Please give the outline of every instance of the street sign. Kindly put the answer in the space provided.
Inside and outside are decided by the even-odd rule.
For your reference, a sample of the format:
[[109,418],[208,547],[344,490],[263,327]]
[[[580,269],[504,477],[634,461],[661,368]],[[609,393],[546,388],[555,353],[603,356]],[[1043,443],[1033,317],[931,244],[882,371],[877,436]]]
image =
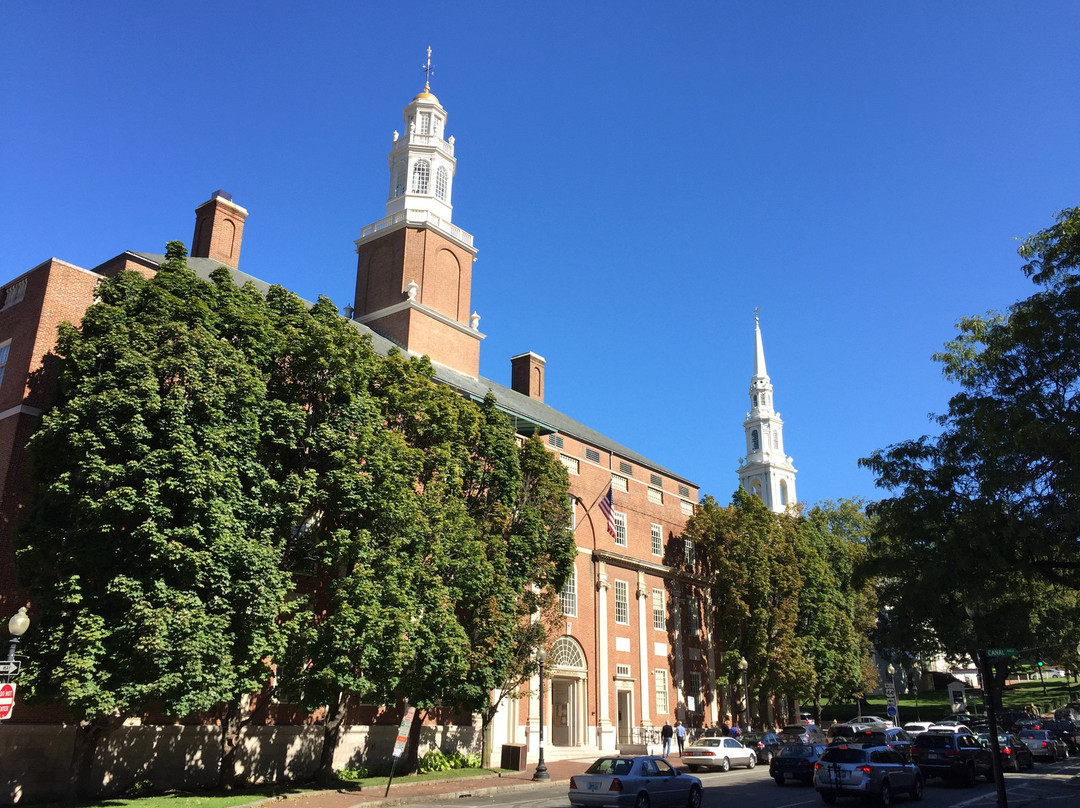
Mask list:
[[0,685],[0,720],[6,719],[10,717],[13,709],[16,686],[14,683],[4,683]]
[[988,648],[985,652],[986,658],[994,658],[1013,657],[1018,656],[1018,650],[1015,648]]
[[11,661],[0,661],[0,676],[5,676],[9,677],[18,675],[21,667],[21,660],[15,660]]

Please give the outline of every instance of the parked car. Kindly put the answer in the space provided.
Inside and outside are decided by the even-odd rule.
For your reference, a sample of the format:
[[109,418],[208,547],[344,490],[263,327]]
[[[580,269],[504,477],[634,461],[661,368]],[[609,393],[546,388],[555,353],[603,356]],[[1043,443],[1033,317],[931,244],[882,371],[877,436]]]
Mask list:
[[776,755],[784,744],[784,740],[776,732],[768,732],[764,733],[745,733],[740,739],[744,746],[751,748],[756,752],[759,763],[766,764]]
[[598,758],[583,774],[571,776],[568,795],[571,805],[589,808],[593,806],[611,806],[631,808],[635,806],[674,806],[690,808],[700,808],[702,789],[700,778],[676,770],[666,759],[656,756],[609,756]]
[[893,722],[889,719],[879,717],[870,715],[863,715],[849,720],[846,723],[853,726],[866,725],[873,725],[882,724],[886,726],[893,726]]
[[[1024,743],[1014,736],[1006,733],[998,733],[999,758],[1002,770],[1009,770],[1017,773],[1023,769],[1030,769],[1034,767],[1034,758],[1029,748]],[[981,745],[992,752],[989,733],[980,733],[977,737]]]
[[730,737],[710,738],[701,739],[684,749],[681,760],[692,773],[704,769],[719,769],[726,772],[733,766],[744,766],[751,769],[757,764],[757,756],[754,750],[743,745],[739,740]]
[[812,744],[790,743],[784,745],[769,763],[769,773],[778,786],[783,786],[787,779],[795,780],[808,784],[813,783],[814,767],[818,760],[827,748],[825,744]]
[[873,746],[867,747],[838,744],[827,747],[814,769],[814,785],[825,804],[834,804],[840,795],[865,797],[872,796],[878,798],[883,806],[890,806],[893,794],[904,793],[914,800],[922,799],[924,776],[915,765],[903,759],[897,752],[884,746]]
[[1016,735],[1031,751],[1034,757],[1038,759],[1047,759],[1052,762],[1067,758],[1069,754],[1065,742],[1048,730],[1042,729],[1023,729]]
[[869,727],[858,731],[848,742],[853,744],[870,745],[884,745],[897,751],[905,760],[909,759],[912,737],[903,729],[896,727]]
[[926,778],[941,777],[959,781],[970,787],[974,786],[976,777],[980,775],[993,780],[993,757],[991,751],[983,747],[971,733],[929,730],[915,737],[911,746],[911,759],[919,768]]
[[1068,720],[1048,720],[1043,723],[1043,728],[1058,735],[1066,744],[1070,755],[1076,754],[1080,749],[1080,727],[1075,722]]
[[904,724],[903,728],[909,735],[913,737],[929,729],[932,724],[929,722],[911,722]]
[[795,724],[783,727],[779,734],[784,743],[817,743],[826,741],[825,734],[815,724]]

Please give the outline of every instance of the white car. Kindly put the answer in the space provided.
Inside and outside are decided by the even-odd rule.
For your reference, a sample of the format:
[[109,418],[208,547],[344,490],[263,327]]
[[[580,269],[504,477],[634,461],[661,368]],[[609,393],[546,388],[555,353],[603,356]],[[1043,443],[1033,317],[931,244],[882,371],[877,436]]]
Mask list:
[[753,769],[757,762],[756,752],[730,737],[704,737],[684,749],[680,760],[692,772],[711,768],[727,771],[733,766],[743,766]]
[[909,722],[903,726],[904,731],[913,736],[917,735],[930,729],[933,724],[926,722]]

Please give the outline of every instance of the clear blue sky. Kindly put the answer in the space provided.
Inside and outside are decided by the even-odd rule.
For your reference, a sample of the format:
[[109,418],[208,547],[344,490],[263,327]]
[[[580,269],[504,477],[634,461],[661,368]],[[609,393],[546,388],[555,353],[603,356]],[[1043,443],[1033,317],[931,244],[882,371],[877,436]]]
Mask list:
[[169,239],[190,243],[196,206],[222,187],[249,211],[240,268],[312,299],[324,293],[342,308],[353,299],[355,237],[384,214],[388,185],[387,155],[404,106],[423,86],[425,49],[433,47],[432,89],[447,110],[458,157],[453,220],[477,238],[473,307],[482,317],[481,374],[508,385],[511,355],[532,349],[547,359],[547,402],[695,482],[725,503],[735,488],[753,359],[753,309],[759,306],[768,365],[802,501],[882,496],[855,461],[880,447],[934,430],[926,415],[945,410],[950,390],[930,356],[952,336],[958,317],[1005,307],[1035,290],[1020,272],[1015,240],[1051,224],[1056,210],[1079,204],[1080,2],[789,2],[299,3],[239,1],[226,3],[6,2],[0,8],[0,282],[54,256],[88,268],[126,249],[161,252]]

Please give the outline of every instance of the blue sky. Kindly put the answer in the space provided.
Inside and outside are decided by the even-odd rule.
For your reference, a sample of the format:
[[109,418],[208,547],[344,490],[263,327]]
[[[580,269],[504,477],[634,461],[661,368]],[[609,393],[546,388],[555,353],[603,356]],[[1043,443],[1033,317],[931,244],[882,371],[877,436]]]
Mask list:
[[882,496],[856,459],[888,444],[934,431],[927,414],[945,410],[950,390],[930,356],[952,337],[958,317],[1003,308],[1035,291],[1019,270],[1016,240],[1051,224],[1056,210],[1079,204],[1078,114],[1080,4],[1073,2],[800,2],[292,3],[240,0],[227,3],[7,2],[0,9],[0,282],[54,256],[89,268],[126,249],[161,252],[169,239],[191,240],[195,207],[223,187],[248,211],[240,269],[313,299],[323,293],[342,307],[353,300],[355,237],[385,213],[388,153],[405,105],[423,86],[425,49],[433,47],[433,90],[449,113],[448,132],[456,137],[454,222],[476,236],[473,307],[482,317],[481,375],[508,385],[511,356],[531,349],[547,359],[547,402],[699,484],[724,502],[735,489],[753,359],[753,309],[760,307],[767,362],[801,501]]

